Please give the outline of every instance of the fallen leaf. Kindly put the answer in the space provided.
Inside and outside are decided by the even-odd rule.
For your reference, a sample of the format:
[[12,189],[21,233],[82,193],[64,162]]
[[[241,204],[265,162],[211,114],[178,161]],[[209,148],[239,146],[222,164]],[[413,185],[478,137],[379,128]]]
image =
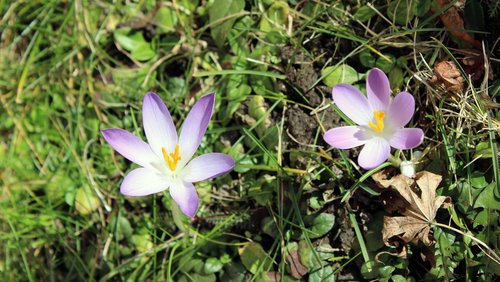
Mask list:
[[399,255],[406,255],[406,250],[405,245],[411,242],[415,244],[421,242],[426,246],[431,247],[434,243],[431,232],[430,226],[436,215],[438,208],[448,208],[451,202],[451,198],[444,196],[436,196],[435,192],[441,181],[441,176],[425,171],[416,174],[414,180],[403,175],[398,175],[388,179],[380,172],[374,175],[373,179],[383,188],[391,188],[383,192],[381,196],[382,202],[386,210],[392,213],[398,213],[403,216],[385,216],[382,234],[384,243],[388,246],[396,246]]
[[464,89],[464,83],[465,81],[457,67],[453,62],[447,60],[443,60],[434,65],[434,74],[430,82],[435,85],[443,85],[446,90],[453,93],[461,93]]
[[296,279],[300,279],[305,275],[308,273],[308,269],[301,263],[297,250],[294,250],[289,252],[286,258],[290,266],[290,274]]
[[[465,0],[457,1],[447,9],[440,14],[439,17],[445,27],[448,28],[453,36],[465,43],[467,43],[475,47],[480,49],[482,47],[481,42],[473,38],[469,33],[464,31],[464,21],[462,17],[461,13],[465,4]],[[439,10],[449,5],[451,1],[449,0],[438,0],[437,6]]]
[[[482,80],[485,72],[486,64],[490,66],[489,59],[485,63],[485,57],[482,52],[483,51],[472,49],[463,49],[455,51],[464,57],[459,58],[463,64],[463,68],[466,74],[470,75],[473,81],[477,81]],[[493,72],[491,67],[488,67],[488,79],[493,81]]]

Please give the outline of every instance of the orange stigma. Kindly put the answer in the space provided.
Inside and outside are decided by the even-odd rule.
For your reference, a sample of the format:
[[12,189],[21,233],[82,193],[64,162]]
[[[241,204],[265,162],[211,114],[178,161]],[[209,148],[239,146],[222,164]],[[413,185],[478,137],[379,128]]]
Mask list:
[[173,153],[168,154],[165,149],[165,148],[162,147],[162,151],[163,157],[169,168],[172,172],[175,171],[176,168],[179,161],[180,160],[181,160],[180,154],[179,145],[177,144]]
[[376,132],[382,132],[384,128],[384,120],[385,113],[382,111],[374,111],[373,117],[374,115],[375,124],[371,122],[368,123],[368,124],[372,130],[373,130]]

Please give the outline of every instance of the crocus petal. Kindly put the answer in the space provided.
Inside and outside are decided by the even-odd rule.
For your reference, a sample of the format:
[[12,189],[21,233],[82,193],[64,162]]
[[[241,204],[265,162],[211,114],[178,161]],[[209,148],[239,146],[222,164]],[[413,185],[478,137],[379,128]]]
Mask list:
[[220,153],[209,153],[197,157],[190,161],[184,169],[183,169],[181,178],[187,182],[197,182],[216,177],[224,174],[229,171],[233,169],[235,162],[233,158],[228,155]]
[[201,98],[192,108],[183,124],[179,138],[181,161],[184,164],[188,162],[196,151],[205,133],[212,115],[214,106],[215,93],[212,93]]
[[159,96],[150,92],[145,95],[143,103],[143,124],[146,136],[149,144],[156,155],[162,158],[162,147],[168,152],[173,152],[178,140],[176,129],[169,112],[165,105],[162,101]]
[[413,97],[410,93],[406,92],[400,92],[394,99],[389,107],[387,115],[387,119],[390,123],[395,129],[403,127],[410,121],[414,113],[415,109],[415,102]]
[[102,131],[102,133],[107,142],[120,154],[129,160],[140,165],[144,167],[152,167],[153,164],[158,162],[158,158],[151,150],[150,146],[146,143],[134,135],[127,131],[122,129],[107,129]]
[[358,164],[363,168],[367,170],[373,169],[383,163],[388,157],[390,153],[390,148],[389,144],[385,139],[381,138],[373,138],[367,142],[361,151],[358,157]]
[[160,192],[168,188],[169,184],[168,179],[164,175],[158,174],[155,170],[144,168],[137,168],[127,174],[121,185],[120,190],[121,193],[128,196],[143,196],[152,194]]
[[178,205],[181,211],[186,215],[192,218],[196,213],[198,209],[199,202],[198,201],[198,195],[193,184],[188,182],[180,181],[175,181],[170,187],[170,194],[174,200]]
[[362,128],[358,126],[346,126],[344,127],[340,127],[331,129],[326,132],[323,137],[326,142],[330,145],[336,148],[343,149],[348,149],[362,145],[366,143],[368,137]]
[[339,84],[334,86],[332,90],[332,97],[335,103],[344,114],[348,117],[354,122],[361,125],[365,125],[372,120],[373,112],[370,107],[368,103],[367,99],[359,90],[352,86],[347,84]]
[[424,135],[423,130],[419,128],[403,128],[396,131],[391,137],[389,141],[391,146],[395,148],[403,150],[412,148],[416,147],[422,143]]
[[373,68],[368,74],[368,78],[366,83],[367,89],[367,98],[372,110],[384,111],[388,108],[390,101],[390,84],[388,79],[384,72],[377,68]]

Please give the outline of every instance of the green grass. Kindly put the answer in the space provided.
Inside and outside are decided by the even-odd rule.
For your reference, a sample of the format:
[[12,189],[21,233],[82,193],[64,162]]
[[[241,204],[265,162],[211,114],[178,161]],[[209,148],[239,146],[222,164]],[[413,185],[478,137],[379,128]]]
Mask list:
[[[199,281],[277,281],[319,281],[376,279],[386,281],[437,279],[491,281],[498,274],[498,223],[500,174],[498,156],[500,127],[497,28],[468,17],[464,28],[493,50],[485,50],[493,77],[471,78],[460,51],[471,47],[453,37],[431,10],[432,1],[388,1],[378,2],[298,1],[234,0],[196,1],[146,1],[119,2],[67,1],[0,1],[0,279],[4,281],[106,281],[110,280]],[[370,177],[377,172],[390,170],[391,161],[367,172],[357,166],[357,150],[338,150],[326,145],[321,135],[331,127],[352,123],[332,102],[327,78],[337,72],[322,72],[326,67],[348,64],[355,72],[354,85],[364,91],[367,70],[378,66],[389,75],[393,95],[406,90],[415,96],[417,110],[410,125],[424,129],[425,139],[421,146],[396,157],[409,160],[416,151],[424,152],[416,168],[444,176],[437,193],[452,197],[453,207],[439,211],[433,226],[435,245],[429,248],[408,243],[406,258],[390,256],[397,248],[384,245],[381,232],[385,213],[379,197],[382,191]],[[123,128],[144,139],[142,124],[142,99],[148,90],[158,93],[172,114],[175,124],[179,128],[195,101],[214,90],[217,94],[214,115],[198,153],[224,152],[237,160],[233,173],[196,184],[201,206],[194,221],[180,215],[167,192],[133,199],[119,193],[120,181],[136,166],[114,152],[100,134],[105,128]],[[464,81],[464,91],[455,94],[431,82],[434,66],[443,59],[455,63]],[[466,15],[479,14],[493,24],[496,10],[494,1],[467,1]],[[435,262],[422,261],[420,253],[433,254]]]

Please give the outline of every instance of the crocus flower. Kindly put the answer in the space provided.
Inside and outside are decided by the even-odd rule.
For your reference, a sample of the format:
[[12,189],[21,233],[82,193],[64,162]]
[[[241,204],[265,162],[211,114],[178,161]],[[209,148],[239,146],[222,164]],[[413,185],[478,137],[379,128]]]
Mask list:
[[358,157],[358,164],[365,169],[373,169],[388,159],[392,147],[399,149],[409,149],[420,145],[423,140],[423,131],[418,128],[403,128],[408,124],[414,113],[415,103],[413,96],[407,92],[401,92],[392,100],[390,96],[390,86],[388,78],[380,69],[374,68],[369,73],[366,84],[367,92],[367,98],[356,88],[347,84],[339,84],[333,87],[332,94],[334,102],[343,113],[358,125],[335,128],[328,130],[324,136],[325,141],[332,146],[341,149],[348,149],[359,146],[364,145]]
[[106,140],[116,151],[129,160],[141,166],[128,173],[122,183],[120,189],[121,193],[128,196],[143,196],[163,191],[169,188],[170,195],[180,208],[183,213],[191,218],[196,214],[199,203],[198,196],[193,183],[222,175],[231,170],[235,164],[234,159],[223,153],[210,153],[199,156],[191,160],[198,147],[205,133],[213,112],[215,93],[204,96],[195,104],[184,122],[179,137],[167,107],[155,93],[147,93],[144,98],[143,105],[143,123],[145,134],[149,144],[125,130],[115,128],[103,130],[102,134]]

